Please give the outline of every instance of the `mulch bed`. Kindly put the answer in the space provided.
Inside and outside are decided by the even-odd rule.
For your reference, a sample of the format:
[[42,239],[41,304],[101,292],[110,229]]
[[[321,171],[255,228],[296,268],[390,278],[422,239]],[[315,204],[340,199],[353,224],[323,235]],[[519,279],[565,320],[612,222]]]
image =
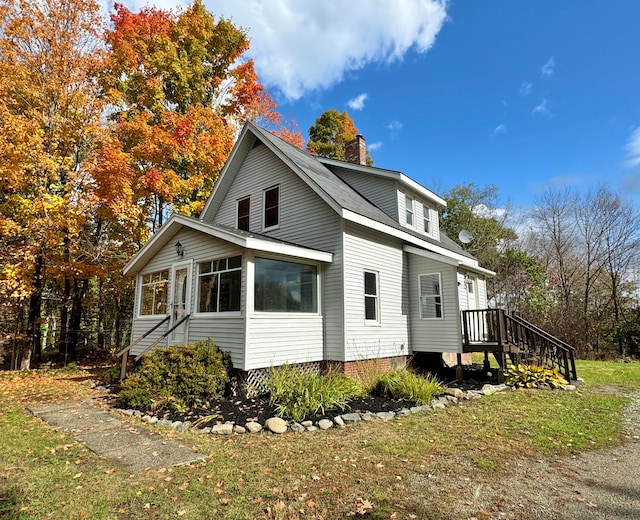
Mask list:
[[[262,424],[269,418],[276,416],[276,407],[270,404],[267,395],[253,398],[220,398],[208,408],[194,408],[184,413],[170,412],[157,412],[141,410],[141,412],[156,416],[160,419],[167,419],[173,421],[188,421],[195,422],[206,417],[213,418],[207,425],[219,423],[233,423],[242,425],[250,421],[256,421]],[[356,398],[349,401],[348,406],[344,410],[338,409],[327,410],[325,414],[308,417],[306,418],[315,422],[322,418],[332,418],[345,413],[357,412],[361,413],[370,412],[392,411],[397,412],[403,408],[409,408],[415,406],[414,402],[383,397],[368,396],[361,398]],[[111,405],[117,407],[125,407],[117,402]]]

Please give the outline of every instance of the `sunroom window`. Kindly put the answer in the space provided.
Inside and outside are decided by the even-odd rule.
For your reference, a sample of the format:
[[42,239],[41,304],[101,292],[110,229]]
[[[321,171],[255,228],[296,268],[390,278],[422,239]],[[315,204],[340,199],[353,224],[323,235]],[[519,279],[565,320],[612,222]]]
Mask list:
[[199,263],[198,282],[198,313],[240,311],[242,259],[241,255],[232,257]]
[[166,314],[167,310],[168,284],[168,271],[164,270],[148,274],[142,276],[140,307],[140,315],[161,315]]
[[255,265],[254,310],[261,312],[285,312],[317,313],[318,309],[317,282],[317,266],[279,260],[263,258],[255,258]]

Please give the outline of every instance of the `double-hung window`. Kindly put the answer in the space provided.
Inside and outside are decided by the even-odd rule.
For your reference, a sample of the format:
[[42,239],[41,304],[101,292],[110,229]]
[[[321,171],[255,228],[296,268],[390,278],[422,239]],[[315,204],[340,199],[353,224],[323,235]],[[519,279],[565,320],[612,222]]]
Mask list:
[[318,313],[318,299],[317,286],[318,270],[317,265],[306,264],[256,257],[255,264],[254,309],[259,312],[281,312]]
[[364,271],[364,293],[365,315],[365,321],[371,323],[379,323],[380,319],[379,304],[378,273],[373,271]]
[[167,310],[168,286],[168,270],[147,274],[142,276],[140,306],[139,311],[140,315],[159,315],[166,314]]
[[405,196],[406,221],[407,226],[414,227],[414,200],[406,194]]
[[264,208],[263,229],[276,228],[279,224],[279,186],[274,186],[264,191]]
[[423,229],[424,233],[429,234],[430,234],[431,230],[431,218],[430,211],[429,207],[425,206],[423,206]]
[[442,290],[440,272],[433,274],[428,274],[420,275],[419,280],[420,307],[421,313],[421,319],[435,319],[443,317],[443,311]]
[[250,197],[246,197],[237,201],[237,228],[241,230],[249,231],[250,217]]
[[199,262],[198,267],[198,312],[204,313],[213,312],[223,312],[240,311],[242,259],[241,255],[204,262]]

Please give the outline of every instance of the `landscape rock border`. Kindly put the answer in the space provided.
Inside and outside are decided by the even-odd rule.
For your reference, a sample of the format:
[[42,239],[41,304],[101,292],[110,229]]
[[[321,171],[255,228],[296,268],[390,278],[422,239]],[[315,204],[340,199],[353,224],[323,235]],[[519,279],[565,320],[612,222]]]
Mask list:
[[[171,421],[144,414],[137,410],[131,409],[120,410],[126,415],[136,417],[149,424],[155,424],[162,427],[170,427],[177,431],[182,432],[189,430],[197,434],[231,435],[236,434],[254,434],[264,430],[276,435],[280,435],[289,431],[299,433],[318,430],[323,431],[333,428],[341,428],[363,421],[372,421],[377,420],[388,421],[398,417],[427,412],[457,404],[462,401],[468,401],[510,389],[518,390],[504,384],[484,384],[480,390],[470,390],[464,391],[458,388],[447,388],[444,394],[432,400],[429,405],[415,406],[402,409],[396,412],[390,411],[373,411],[344,413],[331,418],[323,418],[315,422],[309,420],[289,423],[280,417],[269,417],[264,424],[253,421],[240,425],[231,422],[202,427],[195,426],[189,421]],[[568,384],[564,389],[572,392],[576,387]]]

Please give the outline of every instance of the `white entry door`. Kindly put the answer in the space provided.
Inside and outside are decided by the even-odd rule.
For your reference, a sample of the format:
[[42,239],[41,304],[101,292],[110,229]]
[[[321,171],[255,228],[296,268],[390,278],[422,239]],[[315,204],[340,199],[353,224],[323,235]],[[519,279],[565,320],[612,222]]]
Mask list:
[[[171,328],[180,322],[190,311],[191,289],[191,263],[187,264],[177,264],[173,266],[172,272],[173,286],[171,316]],[[188,340],[188,319],[179,324],[172,332],[170,336],[170,344],[185,344]]]
[[478,282],[476,277],[465,275],[464,279],[467,298],[467,310],[476,310],[479,308],[478,291]]

